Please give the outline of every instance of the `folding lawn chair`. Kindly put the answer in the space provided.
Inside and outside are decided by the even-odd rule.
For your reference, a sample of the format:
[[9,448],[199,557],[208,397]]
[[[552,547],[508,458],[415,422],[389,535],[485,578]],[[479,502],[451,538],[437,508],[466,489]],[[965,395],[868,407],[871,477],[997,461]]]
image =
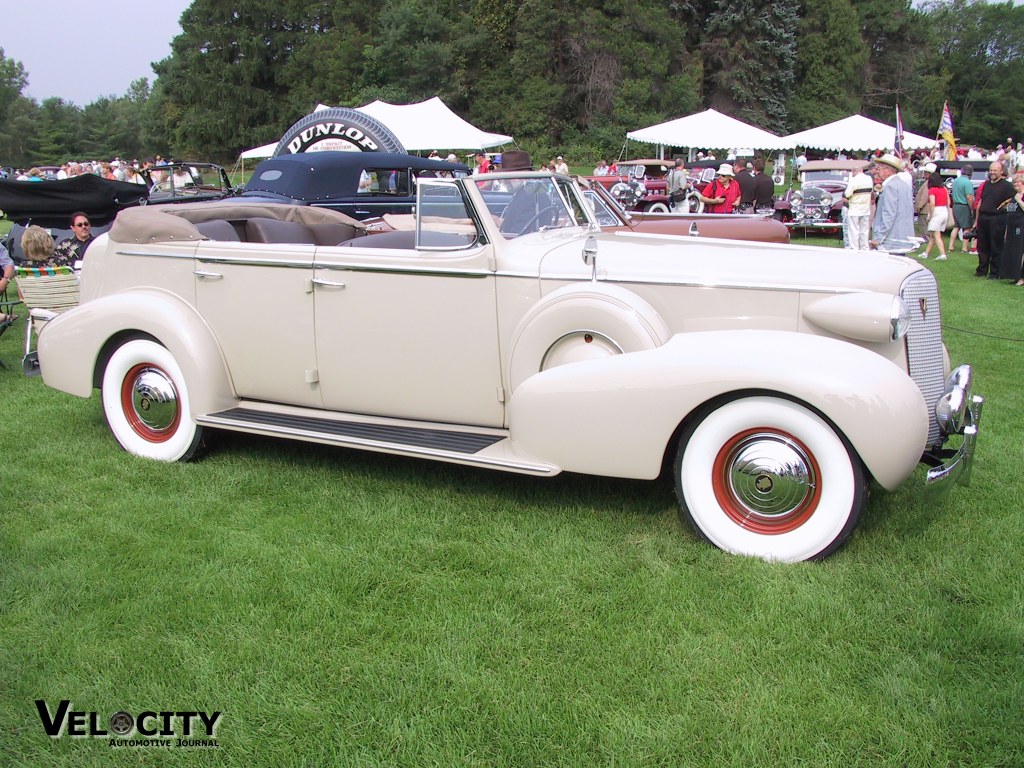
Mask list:
[[78,305],[79,301],[79,279],[70,267],[18,267],[16,281],[19,295],[29,312],[29,319],[26,325],[25,354],[23,358],[23,370],[27,376],[36,376],[40,375],[37,353],[32,347],[33,330],[37,336],[41,328],[49,321],[61,313]]
[[[6,288],[0,296],[0,337],[12,326],[17,319],[13,309],[22,303],[17,300],[9,300]],[[7,369],[6,364],[0,358],[0,368]]]

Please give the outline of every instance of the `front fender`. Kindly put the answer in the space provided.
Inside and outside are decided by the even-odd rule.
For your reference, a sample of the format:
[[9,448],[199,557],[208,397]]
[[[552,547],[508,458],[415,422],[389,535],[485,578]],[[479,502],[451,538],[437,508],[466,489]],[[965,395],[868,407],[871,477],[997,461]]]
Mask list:
[[173,295],[153,288],[114,294],[94,299],[58,316],[46,324],[40,333],[38,351],[42,377],[48,386],[81,397],[89,397],[101,371],[97,370],[106,344],[115,336],[133,332],[148,334],[165,346],[174,356],[185,376],[194,415],[225,409],[237,403],[233,387],[219,347],[209,328],[193,308]]
[[566,471],[635,478],[650,479],[659,475],[665,452],[678,425],[703,404],[720,396],[752,390],[775,392],[802,401],[823,413],[846,437],[877,481],[888,490],[896,487],[914,470],[926,446],[929,418],[923,395],[904,371],[873,352],[841,340],[789,332],[740,330],[678,334],[659,348],[566,365],[535,374],[517,387],[510,402],[509,425],[515,452],[559,465]]

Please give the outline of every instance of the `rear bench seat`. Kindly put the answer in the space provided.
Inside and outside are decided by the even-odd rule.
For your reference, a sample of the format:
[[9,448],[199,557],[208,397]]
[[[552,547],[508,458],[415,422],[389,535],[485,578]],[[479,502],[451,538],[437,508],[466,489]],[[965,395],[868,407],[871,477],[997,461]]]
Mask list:
[[[414,249],[416,233],[412,231],[389,231],[377,233],[361,238],[339,243],[341,247],[403,249],[410,250]],[[423,230],[421,234],[421,245],[429,247],[452,248],[469,247],[475,240],[475,236],[466,234]]]

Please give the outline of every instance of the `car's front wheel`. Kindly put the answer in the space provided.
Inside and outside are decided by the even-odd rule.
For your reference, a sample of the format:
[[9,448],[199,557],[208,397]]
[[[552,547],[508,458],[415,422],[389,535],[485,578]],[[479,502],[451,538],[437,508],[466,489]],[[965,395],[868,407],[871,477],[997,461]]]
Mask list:
[[165,461],[189,460],[202,450],[205,430],[190,417],[189,395],[184,376],[174,357],[165,347],[149,339],[132,339],[122,344],[114,351],[105,368],[101,388],[101,394],[105,418],[114,437],[126,451],[143,457]]
[[795,402],[768,396],[741,398],[704,410],[682,434],[673,468],[682,519],[694,527],[700,535],[725,551],[773,560],[796,561],[822,558],[835,551],[850,536],[866,504],[866,478],[861,462],[840,434],[815,412]]

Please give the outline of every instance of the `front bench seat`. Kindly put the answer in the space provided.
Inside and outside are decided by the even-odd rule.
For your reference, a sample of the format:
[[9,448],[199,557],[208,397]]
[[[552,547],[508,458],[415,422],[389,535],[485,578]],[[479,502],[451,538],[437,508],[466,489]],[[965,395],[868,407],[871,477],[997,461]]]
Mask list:
[[304,244],[317,245],[315,235],[307,225],[299,222],[284,221],[261,217],[254,217],[247,220],[245,226],[247,241],[251,243],[280,244]]
[[229,222],[223,219],[217,219],[196,224],[196,228],[204,238],[217,241],[228,241],[239,242],[240,238],[234,226]]

